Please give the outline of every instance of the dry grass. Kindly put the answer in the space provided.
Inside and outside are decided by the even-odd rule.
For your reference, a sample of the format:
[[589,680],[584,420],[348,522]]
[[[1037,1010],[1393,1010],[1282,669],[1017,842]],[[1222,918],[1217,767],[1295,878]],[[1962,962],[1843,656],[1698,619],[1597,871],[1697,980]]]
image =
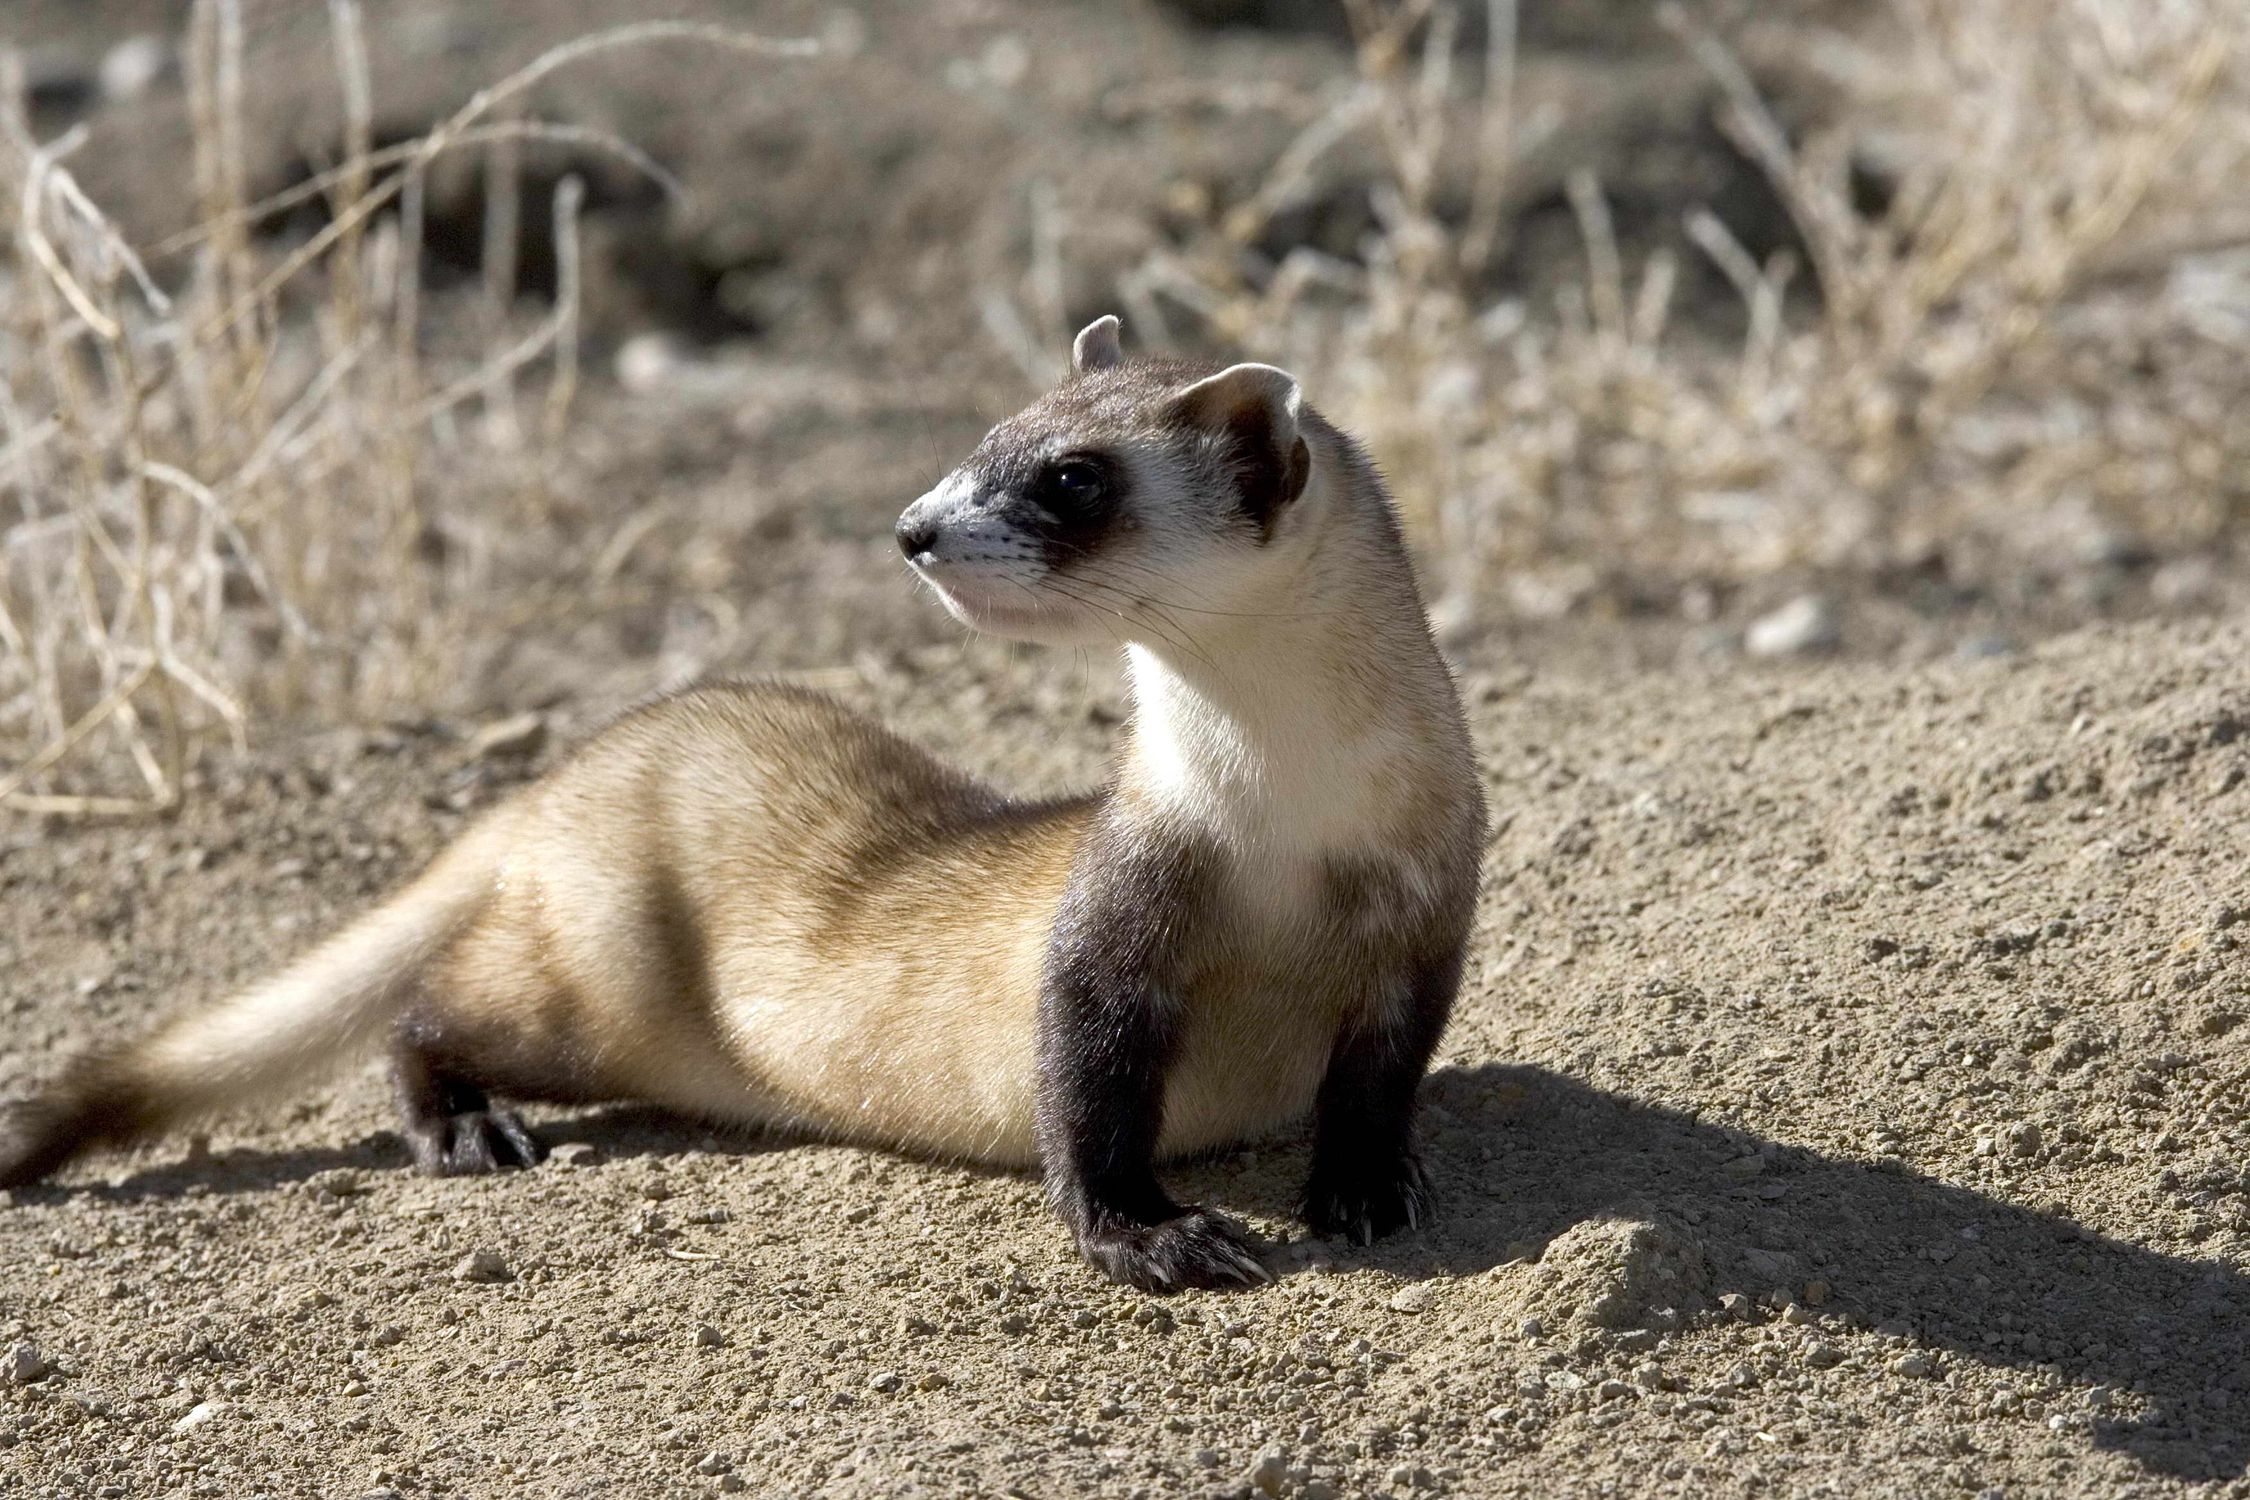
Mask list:
[[[2107,0],[1891,0],[1878,24],[1796,42],[1838,103],[1817,130],[1785,130],[1728,44],[1676,18],[1676,41],[1712,77],[1726,128],[1785,203],[1806,254],[1756,260],[1709,214],[1690,215],[1684,236],[1737,292],[1734,342],[1674,313],[1683,266],[1620,241],[1602,182],[1582,173],[1568,184],[1584,261],[1551,306],[1491,292],[1508,237],[1509,178],[1528,128],[1515,112],[1515,0],[1350,0],[1359,59],[1260,187],[1150,258],[1115,289],[1139,340],[1233,346],[1293,366],[1386,463],[1454,621],[1569,610],[1619,577],[1730,584],[1790,569],[1882,565],[1969,540],[2033,550],[2075,515],[2180,548],[2231,534],[2250,513],[2250,432],[2232,415],[2250,395],[2250,234],[2235,187],[2250,171],[2243,8],[2225,0]],[[502,539],[548,536],[529,457],[566,417],[576,379],[574,187],[532,204],[515,189],[523,141],[555,136],[656,169],[624,144],[518,115],[532,84],[594,51],[686,38],[778,57],[804,48],[685,25],[630,26],[555,50],[479,95],[419,142],[373,150],[358,0],[329,0],[344,130],[335,167],[290,196],[324,205],[323,228],[292,244],[258,232],[288,201],[252,202],[244,167],[243,34],[236,0],[198,0],[186,52],[203,226],[140,261],[68,172],[72,139],[37,145],[12,102],[0,114],[0,805],[53,813],[167,808],[199,745],[273,715],[349,718],[429,705],[460,672],[465,641],[540,603],[494,560]],[[434,347],[415,254],[430,163],[454,151],[481,153],[489,207],[479,348]],[[986,326],[1038,383],[1065,346],[1069,213],[1052,192],[1033,200],[1031,264],[1017,293],[982,293]],[[1342,170],[1345,143],[1375,147],[1379,227],[1353,259],[1256,253],[1269,223]],[[513,242],[527,214],[556,216],[563,294],[534,317],[516,311]],[[563,550],[538,547],[549,599],[576,587]],[[1853,169],[1888,181],[1888,207],[1870,215],[1854,201]],[[1474,6],[1487,44],[1457,45]]]
[[[478,536],[537,517],[482,516],[481,529],[455,526],[432,506],[430,475],[563,422],[577,378],[577,181],[566,178],[551,204],[522,205],[515,169],[522,140],[562,136],[656,170],[624,143],[515,118],[514,106],[539,80],[594,53],[681,39],[771,57],[804,55],[806,45],[675,23],[621,27],[557,48],[483,92],[416,143],[374,151],[359,0],[329,0],[344,129],[338,166],[279,199],[251,202],[244,163],[243,24],[238,0],[198,0],[185,57],[202,228],[161,248],[175,273],[161,285],[67,170],[79,136],[33,142],[14,79],[0,126],[0,325],[14,347],[0,363],[0,804],[38,813],[137,813],[173,806],[198,744],[217,734],[240,739],[256,715],[308,709],[339,717],[425,702],[458,662],[458,605],[487,583],[490,550]],[[417,254],[426,171],[443,152],[486,152],[488,346],[443,365],[428,351]],[[527,324],[514,310],[513,248],[523,212],[553,213],[560,288],[551,310]],[[317,197],[327,209],[321,229],[280,246],[255,231],[276,213]]]
[[[1553,309],[1477,298],[1503,229],[1494,210],[1509,165],[1515,0],[1485,0],[1486,54],[1463,63],[1457,6],[1442,0],[1354,0],[1359,68],[1254,198],[1215,218],[1200,242],[1153,257],[1119,291],[1146,329],[1183,329],[1304,369],[1335,414],[1382,457],[1457,615],[1568,609],[1606,574],[1653,566],[1670,575],[1741,580],[1773,569],[1893,559],[1972,532],[2036,532],[2056,505],[2087,505],[2170,541],[2203,541],[2241,517],[2246,453],[2223,413],[2243,394],[2236,326],[2210,309],[2250,287],[2240,257],[2183,280],[2189,256],[2250,242],[2237,202],[2250,159],[2243,10],[2231,0],[1897,0],[1862,34],[1803,37],[1804,52],[1847,101],[1839,120],[1793,140],[1728,47],[1675,12],[1671,28],[1719,85],[1725,130],[1779,191],[1812,264],[1780,254],[1761,265],[1710,214],[1691,214],[1685,232],[1740,293],[1742,341],[1730,350],[1671,326],[1678,266],[1666,251],[1629,265],[1597,180],[1582,174],[1568,185],[1584,248],[1583,274]],[[1267,264],[1249,250],[1269,216],[1316,185],[1336,143],[1371,132],[1389,168],[1376,199],[1382,226],[1358,262],[1298,254]],[[1437,188],[1449,151],[1475,160],[1466,213],[1441,216]],[[1889,207],[1870,216],[1854,205],[1854,163],[1891,179]],[[2182,375],[2087,380],[2087,373],[2150,361]]]

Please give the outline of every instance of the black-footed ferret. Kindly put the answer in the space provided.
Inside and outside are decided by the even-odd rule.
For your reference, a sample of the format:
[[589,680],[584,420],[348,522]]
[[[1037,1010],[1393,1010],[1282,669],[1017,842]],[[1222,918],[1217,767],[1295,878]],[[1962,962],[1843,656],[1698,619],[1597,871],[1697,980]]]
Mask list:
[[1361,449],[1316,414],[1280,369],[1122,358],[1114,317],[1081,332],[1064,385],[996,429],[895,528],[911,568],[961,621],[992,634],[1050,643],[1123,643],[1133,706],[1104,789],[1065,801],[1023,802],[979,784],[824,697],[777,686],[702,686],[632,712],[466,831],[415,882],[268,983],[75,1066],[0,1124],[0,1185],[36,1181],[88,1146],[142,1137],[194,1113],[259,1097],[358,1041],[388,1038],[408,1140],[422,1170],[453,1174],[535,1163],[541,1145],[492,1098],[647,1101],[691,1114],[1001,1165],[1037,1165],[1085,1257],[1115,1278],[1148,1289],[1250,1283],[1268,1274],[1241,1227],[1165,1192],[1158,1160],[1249,1139],[1310,1113],[1316,1138],[1304,1213],[1316,1230],[1368,1240],[1417,1221],[1428,1192],[1412,1144],[1415,1092],[1455,997],[1474,901],[1486,813],[1456,690],[1434,646],[1386,491]]

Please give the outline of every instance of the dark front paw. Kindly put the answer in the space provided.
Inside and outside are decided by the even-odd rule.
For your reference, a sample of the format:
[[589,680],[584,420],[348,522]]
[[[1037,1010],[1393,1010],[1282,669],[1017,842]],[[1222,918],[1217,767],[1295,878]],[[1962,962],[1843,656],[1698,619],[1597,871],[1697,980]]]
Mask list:
[[410,1142],[418,1169],[429,1176],[455,1176],[485,1174],[508,1168],[529,1168],[546,1159],[546,1149],[512,1111],[488,1107],[438,1117],[410,1133]]
[[1307,1190],[1304,1218],[1322,1236],[1344,1236],[1363,1246],[1405,1228],[1418,1228],[1431,1217],[1431,1197],[1427,1179],[1417,1157],[1407,1155],[1381,1166],[1359,1165],[1347,1170],[1316,1170]]
[[1169,1292],[1190,1288],[1238,1288],[1273,1280],[1260,1257],[1259,1248],[1242,1226],[1211,1210],[1196,1207],[1152,1225],[1105,1221],[1078,1233],[1078,1246],[1086,1259],[1113,1279],[1146,1291]]

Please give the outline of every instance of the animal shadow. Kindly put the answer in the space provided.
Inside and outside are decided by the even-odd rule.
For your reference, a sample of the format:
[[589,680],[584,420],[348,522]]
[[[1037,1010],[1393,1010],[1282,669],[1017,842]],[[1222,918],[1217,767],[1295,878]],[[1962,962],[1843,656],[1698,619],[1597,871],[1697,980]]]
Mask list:
[[1702,1246],[1708,1265],[1710,1299],[1735,1291],[1757,1300],[1817,1278],[1832,1284],[1831,1310],[1856,1314],[1869,1325],[1901,1328],[1960,1357],[2028,1371],[2051,1365],[2068,1381],[2139,1393],[2147,1406],[2134,1417],[2096,1415],[2093,1440],[2163,1474],[2198,1480],[2235,1478],[2250,1464],[2250,1278],[2224,1264],[2160,1253],[1900,1166],[1829,1157],[1612,1095],[1540,1068],[1488,1065],[1440,1070],[1425,1085],[1424,1150],[1439,1191],[1442,1220],[1427,1233],[1376,1246],[1366,1261],[1411,1278],[1477,1273],[1597,1217],[1656,1219]]

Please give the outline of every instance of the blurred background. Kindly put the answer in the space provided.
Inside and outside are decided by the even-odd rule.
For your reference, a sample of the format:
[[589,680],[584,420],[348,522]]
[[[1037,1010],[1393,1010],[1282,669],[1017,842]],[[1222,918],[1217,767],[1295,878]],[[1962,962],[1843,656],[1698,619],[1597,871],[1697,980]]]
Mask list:
[[1778,671],[1800,658],[2005,656],[2084,623],[2238,607],[2250,487],[2250,95],[2243,0],[1131,0],[867,0],[858,4],[672,0],[629,8],[547,0],[9,0],[0,91],[0,799],[35,812],[133,811],[176,801],[204,749],[287,728],[613,703],[705,671],[862,673],[960,639],[898,567],[889,521],[996,420],[1057,376],[1080,324],[1119,311],[1129,347],[1260,357],[1295,369],[1314,403],[1368,442],[1395,484],[1447,648],[1467,664]]

